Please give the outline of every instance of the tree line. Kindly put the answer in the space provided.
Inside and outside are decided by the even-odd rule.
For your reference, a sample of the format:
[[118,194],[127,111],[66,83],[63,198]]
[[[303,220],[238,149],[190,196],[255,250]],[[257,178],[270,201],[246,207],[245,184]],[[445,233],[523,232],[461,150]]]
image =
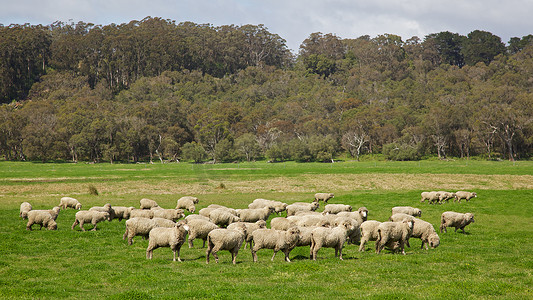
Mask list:
[[506,46],[500,38],[486,31],[475,30],[466,36],[448,32],[431,34],[423,38],[413,37],[405,41],[395,35],[364,36],[354,39],[343,39],[332,34],[312,33],[301,45],[298,55],[290,53],[283,38],[268,31],[264,25],[223,26],[215,27],[208,24],[181,23],[150,17],[140,21],[102,26],[87,23],[67,24],[59,22],[46,26],[24,25],[0,26],[0,102],[0,150],[5,160],[139,161],[152,160],[236,161],[267,158],[273,161],[331,161],[346,154],[358,159],[363,154],[380,154],[391,160],[414,160],[434,155],[440,158],[478,156],[489,159],[526,159],[531,157],[533,141],[533,35],[511,39]]

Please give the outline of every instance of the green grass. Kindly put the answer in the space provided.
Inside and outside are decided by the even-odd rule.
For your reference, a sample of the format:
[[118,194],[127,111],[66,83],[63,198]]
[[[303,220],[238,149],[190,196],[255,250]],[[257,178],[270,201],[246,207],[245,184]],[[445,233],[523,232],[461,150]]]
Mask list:
[[[333,164],[255,163],[211,165],[176,164],[51,164],[0,162],[0,298],[148,299],[153,298],[288,298],[346,298],[407,299],[420,298],[443,299],[529,299],[533,298],[533,188],[533,162],[437,161],[415,162],[341,162]],[[195,241],[195,248],[183,247],[181,253],[184,263],[173,262],[170,248],[155,249],[151,262],[144,257],[148,242],[136,237],[132,246],[123,241],[124,223],[116,220],[99,224],[97,232],[84,232],[69,229],[74,220],[75,210],[60,211],[57,231],[37,230],[25,231],[26,222],[17,217],[20,203],[28,200],[35,209],[52,208],[63,195],[75,196],[87,208],[108,203],[116,205],[138,205],[142,196],[154,199],[163,207],[174,208],[177,198],[187,194],[197,195],[201,200],[198,209],[213,203],[242,208],[258,197],[289,202],[310,201],[313,193],[329,186],[337,187],[329,190],[337,195],[329,202],[350,204],[355,207],[366,206],[370,212],[369,218],[384,221],[389,217],[391,206],[410,205],[423,209],[422,218],[438,227],[441,212],[449,210],[474,213],[476,222],[466,227],[466,234],[456,233],[452,229],[440,235],[442,244],[436,249],[420,250],[420,240],[412,240],[406,256],[384,252],[377,256],[370,241],[364,254],[357,251],[358,245],[346,245],[343,251],[344,262],[334,258],[334,250],[325,248],[318,251],[318,261],[308,261],[309,247],[297,248],[291,252],[291,263],[285,263],[281,252],[271,263],[272,250],[259,250],[259,263],[253,263],[250,251],[241,249],[235,267],[227,250],[220,253],[220,263],[205,264],[205,249],[201,249],[201,241]],[[421,191],[460,186],[468,183],[479,195],[469,202],[432,205],[419,202]],[[361,186],[356,182],[350,183],[351,177],[359,179],[372,178],[372,182]],[[99,196],[89,195],[88,185],[94,185],[99,190]],[[228,188],[216,189],[222,183]],[[241,189],[256,184],[257,188]],[[521,181],[520,189],[514,184]],[[348,179],[336,181],[335,177]]]

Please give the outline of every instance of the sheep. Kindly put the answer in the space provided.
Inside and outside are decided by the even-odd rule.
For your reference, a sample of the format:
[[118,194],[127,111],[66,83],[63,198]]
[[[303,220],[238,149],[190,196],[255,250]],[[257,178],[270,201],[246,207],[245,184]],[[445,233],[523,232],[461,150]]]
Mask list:
[[259,220],[264,220],[266,221],[270,215],[274,212],[274,208],[270,207],[263,207],[265,208],[255,209],[238,209],[237,211],[237,215],[240,219],[241,221],[246,222],[255,222]]
[[320,215],[306,215],[302,216],[291,216],[287,219],[294,223],[297,226],[301,227],[320,226],[329,226],[330,222],[327,220],[326,216]]
[[258,229],[252,233],[253,247],[251,247],[251,251],[254,263],[258,261],[257,256],[257,251],[264,248],[269,249],[273,249],[274,253],[271,259],[272,262],[275,256],[278,251],[283,251],[285,255],[285,261],[290,262],[289,255],[291,250],[296,247],[300,238],[300,231],[298,227],[290,227],[287,231],[283,231],[271,229]]
[[297,202],[287,206],[286,208],[287,212],[287,216],[292,216],[293,214],[294,216],[297,211],[315,211],[319,208],[319,204],[318,202],[306,203]]
[[210,215],[211,211],[215,210],[217,208],[211,207],[208,207],[200,209],[199,214],[199,215],[209,218],[209,213]]
[[123,240],[127,238],[128,242],[128,245],[132,245],[133,241],[133,237],[137,236],[141,236],[145,239],[147,239],[149,235],[150,230],[157,227],[164,227],[169,228],[174,227],[176,223],[171,220],[160,218],[153,218],[153,219],[141,217],[132,217],[125,222],[126,229],[123,236]]
[[141,217],[146,218],[150,218],[150,219],[154,217],[154,210],[133,209],[132,209],[130,213],[130,218]]
[[449,199],[455,198],[456,195],[457,194],[444,191],[438,191],[436,192],[440,194],[439,199],[439,204],[446,202],[449,202]]
[[377,231],[378,227],[381,223],[381,222],[373,220],[367,220],[360,225],[361,237],[360,246],[358,251],[363,252],[365,246],[368,241],[376,241],[378,238],[378,233]]
[[455,227],[455,233],[459,229],[463,230],[463,234],[465,234],[464,228],[469,224],[474,222],[474,215],[471,213],[460,213],[449,211],[442,213],[441,218],[440,232],[442,233],[442,231],[447,232],[446,227]]
[[105,212],[109,213],[111,220],[115,218],[115,212],[111,204],[107,203],[104,206],[100,207],[97,206],[93,207],[90,208],[89,211],[94,211]]
[[316,193],[314,196],[314,202],[324,201],[322,202],[327,203],[329,199],[334,198],[334,194],[332,193]]
[[393,214],[390,218],[389,216],[389,221],[392,222],[401,222],[405,220],[415,220],[417,219],[413,216],[408,214],[402,213],[395,213],[397,214]]
[[332,220],[331,224],[334,225],[331,227],[337,227],[345,221],[347,221],[354,226],[354,230],[349,234],[348,239],[348,243],[351,244],[359,243],[361,239],[360,223],[358,223],[355,219],[348,217],[344,217],[340,216],[333,220]]
[[231,223],[240,221],[240,218],[234,215],[230,212],[224,208],[216,208],[216,209],[210,212],[209,215],[210,220],[217,225],[221,227],[226,227]]
[[180,255],[180,251],[181,247],[185,241],[185,237],[189,228],[185,221],[179,221],[173,228],[157,227],[152,229],[149,234],[149,243],[146,252],[146,259],[152,259],[153,255],[153,250],[162,247],[170,247],[173,252],[173,261],[176,261],[176,251],[178,254],[178,261],[182,262]]
[[413,227],[415,222],[412,220],[405,220],[401,222],[384,222],[380,224],[377,229],[377,233],[378,237],[376,241],[376,253],[380,253],[385,246],[387,246],[394,249],[397,248],[395,244],[397,241],[399,244],[399,249],[405,256],[404,246],[408,241],[412,233]]
[[246,242],[244,246],[244,249],[246,249],[246,244],[249,243],[251,248],[252,246],[252,234],[255,230],[262,229],[266,228],[266,221],[264,220],[259,220],[255,222],[238,222],[228,225],[227,229],[229,229],[234,230],[242,225],[244,225],[246,228],[245,240]]
[[154,218],[157,217],[167,219],[174,221],[174,222],[183,217],[184,217],[184,213],[183,209],[152,209]]
[[195,211],[195,204],[198,204],[199,201],[197,197],[189,196],[184,196],[177,200],[177,204],[176,209],[185,209],[191,213],[194,213]]
[[206,208],[215,208],[215,209],[219,208],[227,210],[227,211],[236,216],[237,216],[237,211],[235,209],[227,207],[222,205],[215,204],[211,204]]
[[57,224],[52,216],[49,211],[45,210],[32,210],[28,212],[27,211],[27,216],[28,222],[26,226],[26,230],[32,231],[32,225],[35,224],[39,224],[41,230],[43,226],[45,227],[49,230],[56,230],[57,228]]
[[114,218],[118,219],[119,221],[119,223],[122,219],[126,219],[126,220],[130,218],[131,211],[135,209],[134,207],[117,206],[113,206],[112,208],[114,212]]
[[393,207],[392,210],[392,215],[396,214],[397,213],[403,213],[417,217],[420,217],[422,213],[420,209],[411,207],[409,206],[399,206],[397,207]]
[[23,219],[27,219],[27,213],[32,210],[32,208],[31,204],[27,202],[22,202],[20,206],[20,211],[19,216]]
[[473,198],[477,197],[477,194],[474,192],[458,191],[455,193],[455,197],[454,202],[457,201],[460,203],[461,201],[461,199],[466,199],[464,200],[468,201]]
[[187,220],[187,222],[189,229],[188,244],[189,248],[193,248],[193,240],[199,238],[203,240],[203,244],[202,249],[205,245],[209,232],[220,227],[208,220],[198,219],[193,219],[191,220]]
[[311,238],[310,259],[316,260],[317,253],[322,247],[335,248],[335,257],[339,256],[340,260],[343,260],[342,255],[342,248],[347,239],[348,236],[355,230],[355,226],[351,222],[347,221],[342,221],[337,227],[331,228],[320,227],[313,230],[311,234]]
[[336,215],[338,216],[349,217],[355,220],[360,224],[361,224],[367,220],[368,214],[368,209],[365,207],[361,207],[355,212],[340,212]]
[[281,214],[281,212],[285,211],[288,204],[278,201],[263,199],[255,199],[253,202],[248,205],[249,210],[250,209],[254,209],[263,208],[267,206],[270,207],[274,208],[274,211],[279,214]]
[[49,210],[31,210],[33,211],[40,212],[38,211],[45,212],[49,213],[54,221],[56,220],[60,211],[60,207],[58,206],[56,206]]
[[336,214],[342,212],[351,212],[352,210],[352,206],[348,205],[340,204],[327,204],[324,209],[323,213]]
[[62,209],[71,208],[79,210],[82,208],[82,204],[76,199],[71,197],[63,197],[60,199],[60,203],[59,205]]
[[209,221],[211,220],[207,217],[197,214],[191,214],[187,216],[186,215],[185,220],[188,221],[195,219],[201,219]]
[[[428,245],[433,249],[439,246],[440,242],[440,238],[436,232],[432,224],[428,222],[424,221],[420,219],[416,219],[414,223],[412,232],[411,237],[420,238],[422,242],[421,247],[422,250],[425,244],[425,250],[428,250]],[[408,240],[407,242],[407,246],[410,247]]]
[[145,198],[144,198],[140,200],[140,209],[150,209],[154,207],[158,207],[159,205],[153,200]]
[[84,223],[91,223],[93,226],[92,232],[97,230],[97,223],[98,223],[105,220],[110,221],[111,221],[111,217],[109,213],[108,212],[92,211],[85,211],[81,210],[83,211],[78,211],[75,215],[75,221],[70,229],[74,230],[75,226],[79,224],[79,227],[83,230],[81,231],[86,231],[84,227],[83,228]]
[[440,193],[435,191],[430,191],[432,192],[422,192],[421,194],[421,198],[420,202],[422,203],[426,200],[428,200],[428,203],[431,204],[436,203],[439,201],[440,197]]
[[245,237],[247,233],[246,225],[240,223],[233,228],[235,229],[216,229],[210,232],[207,238],[208,247],[206,253],[206,262],[208,265],[211,252],[215,258],[216,263],[218,263],[218,257],[217,252],[221,250],[227,250],[231,253],[232,257],[232,263],[236,265],[236,257],[241,246],[245,240]]
[[280,230],[286,231],[287,230],[291,227],[295,226],[295,220],[290,220],[284,217],[275,217],[277,218],[273,218],[270,222],[271,229]]

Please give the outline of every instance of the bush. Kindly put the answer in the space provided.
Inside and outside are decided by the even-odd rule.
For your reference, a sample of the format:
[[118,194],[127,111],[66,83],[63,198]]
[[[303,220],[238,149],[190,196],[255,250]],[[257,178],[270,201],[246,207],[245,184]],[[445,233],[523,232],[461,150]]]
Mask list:
[[207,153],[203,147],[195,142],[185,143],[182,149],[182,155],[184,159],[188,160],[192,160],[197,163],[201,162],[205,159],[207,158]]
[[411,146],[411,145],[395,143],[391,143],[383,146],[383,154],[387,160],[402,161],[407,161],[418,160],[420,159],[420,155],[418,151],[418,147]]

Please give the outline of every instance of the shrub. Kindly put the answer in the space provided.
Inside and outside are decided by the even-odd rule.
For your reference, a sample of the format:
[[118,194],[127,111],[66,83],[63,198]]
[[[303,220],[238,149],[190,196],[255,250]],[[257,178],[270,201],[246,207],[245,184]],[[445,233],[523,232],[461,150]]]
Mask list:
[[182,155],[184,159],[188,160],[192,160],[197,163],[201,162],[202,161],[207,158],[207,153],[204,148],[200,145],[193,141],[193,142],[188,143],[184,144],[183,148],[182,149]]
[[383,146],[383,153],[386,159],[390,160],[399,161],[405,161],[418,160],[420,159],[420,155],[417,147],[405,144],[396,143],[392,143]]

